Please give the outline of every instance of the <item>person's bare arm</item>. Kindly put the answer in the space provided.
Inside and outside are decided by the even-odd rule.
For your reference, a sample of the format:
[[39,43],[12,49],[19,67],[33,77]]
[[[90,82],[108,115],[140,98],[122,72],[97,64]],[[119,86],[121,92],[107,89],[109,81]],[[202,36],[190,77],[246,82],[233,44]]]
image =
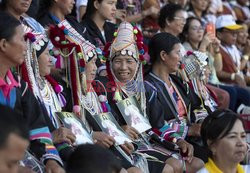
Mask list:
[[159,13],[159,9],[157,9],[157,8],[153,6],[149,8],[146,10],[142,11],[142,13],[134,15],[131,15],[126,17],[126,21],[130,22],[134,22],[136,23],[140,21],[146,17],[152,15],[156,15]]
[[235,83],[242,87],[245,87],[246,86],[246,82],[245,82],[244,78],[242,78],[239,74],[235,73],[230,73],[220,70],[222,71],[217,71],[217,75],[220,80],[223,79],[230,79],[234,81],[235,81]]
[[216,71],[221,71],[223,67],[222,56],[220,52],[220,46],[221,44],[219,39],[215,37],[210,47],[211,47],[211,52],[210,52],[214,58],[214,64],[213,64],[215,68]]
[[241,63],[240,70],[244,70],[246,68],[247,64],[248,60],[249,62],[250,50],[250,40],[248,39],[244,47],[243,51],[243,55],[241,59]]
[[126,17],[126,21],[132,23],[130,22],[135,22],[136,23],[140,21],[144,18],[145,14],[144,12],[143,14],[144,10],[142,13],[134,15],[131,15]]
[[220,53],[216,53],[215,55],[214,53],[214,66],[216,71],[222,71],[223,66],[222,57]]
[[226,72],[221,69],[222,70],[216,70],[218,78],[221,80],[226,79],[226,80],[231,79],[231,73]]

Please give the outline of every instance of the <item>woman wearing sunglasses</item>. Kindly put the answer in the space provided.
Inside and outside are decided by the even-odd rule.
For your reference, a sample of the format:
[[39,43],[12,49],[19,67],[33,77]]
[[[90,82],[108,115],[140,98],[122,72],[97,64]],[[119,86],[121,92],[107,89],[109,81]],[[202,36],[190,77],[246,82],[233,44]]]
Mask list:
[[246,133],[243,126],[243,121],[238,115],[233,112],[229,110],[221,109],[223,110],[218,110],[214,112],[205,119],[202,125],[201,129],[201,133],[202,139],[205,145],[209,151],[209,157],[208,161],[203,169],[197,172],[199,173],[240,173],[249,172],[250,169],[245,166],[241,166],[239,163],[245,158],[247,152]]

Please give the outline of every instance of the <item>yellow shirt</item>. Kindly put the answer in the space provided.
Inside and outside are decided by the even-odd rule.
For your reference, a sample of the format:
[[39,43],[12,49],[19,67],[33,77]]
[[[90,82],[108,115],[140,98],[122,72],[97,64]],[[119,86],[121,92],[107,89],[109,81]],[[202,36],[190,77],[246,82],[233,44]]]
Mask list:
[[[209,158],[207,163],[205,164],[205,168],[207,169],[209,173],[223,173],[216,165],[213,161],[213,160]],[[239,163],[237,166],[237,173],[245,173],[244,169],[243,168]]]

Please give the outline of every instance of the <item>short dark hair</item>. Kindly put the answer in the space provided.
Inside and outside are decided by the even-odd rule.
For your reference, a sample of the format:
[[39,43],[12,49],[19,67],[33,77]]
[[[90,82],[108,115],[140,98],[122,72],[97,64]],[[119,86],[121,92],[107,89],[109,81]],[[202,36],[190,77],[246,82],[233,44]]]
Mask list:
[[20,21],[19,21],[14,17],[8,13],[6,12],[0,11],[0,39],[4,39],[9,40],[14,36],[16,31],[15,29],[20,25],[21,25]]
[[161,33],[157,33],[159,34],[154,35],[149,44],[149,49],[150,61],[152,64],[152,65],[160,59],[160,52],[164,50],[168,55],[173,49],[175,45],[176,44],[180,43],[180,40],[175,36],[169,33],[163,32]]
[[242,119],[239,115],[228,109],[218,109],[205,118],[205,119],[202,124],[201,129],[201,134],[202,140],[205,146],[208,147],[207,141],[209,140],[213,143],[214,142],[218,139],[221,139],[227,135],[233,127],[236,121],[239,120],[244,124]]
[[27,128],[21,117],[21,115],[16,112],[12,109],[6,106],[2,105],[0,105],[0,110],[1,114],[0,119],[0,149],[5,147],[7,140],[10,134],[15,134],[23,138],[24,139],[29,140],[29,136]]
[[160,13],[158,20],[158,23],[161,28],[165,28],[166,24],[166,19],[171,22],[172,21],[173,21],[175,16],[178,11],[182,11],[184,9],[178,4],[176,4],[170,3],[166,5],[161,8]]
[[76,149],[71,155],[67,163],[66,169],[67,173],[96,173],[113,173],[111,172],[119,173],[122,167],[120,162],[114,155],[111,151],[100,146],[96,145],[89,144],[85,144],[77,147]]

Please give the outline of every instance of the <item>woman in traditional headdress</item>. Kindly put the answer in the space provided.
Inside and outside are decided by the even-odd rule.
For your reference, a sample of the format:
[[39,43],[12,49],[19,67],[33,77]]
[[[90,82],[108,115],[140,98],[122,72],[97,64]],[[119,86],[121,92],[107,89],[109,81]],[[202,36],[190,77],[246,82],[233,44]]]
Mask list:
[[74,144],[76,137],[69,129],[62,127],[58,117],[57,118],[56,112],[61,112],[63,107],[67,104],[63,94],[62,95],[63,88],[57,81],[53,79],[50,75],[51,69],[53,66],[49,52],[48,45],[49,40],[46,35],[40,33],[32,32],[29,28],[25,27],[24,28],[28,29],[26,36],[29,49],[28,50],[30,53],[26,56],[24,64],[22,64],[21,69],[23,79],[28,82],[29,86],[38,100],[43,110],[45,115],[45,119],[50,130],[52,134],[54,143],[57,147],[61,157],[65,162],[73,150],[73,149],[70,145]]
[[[213,77],[213,81],[215,77],[214,73],[215,73],[214,63],[215,58],[218,62],[216,60],[216,67],[218,68],[220,65],[221,54],[218,52],[219,48],[219,43],[218,39],[216,39],[212,33],[209,33],[205,34],[205,29],[202,25],[201,21],[197,18],[193,17],[189,17],[191,18],[188,18],[180,37],[182,42],[184,42],[183,45],[187,51],[198,51],[203,52],[208,55],[208,70],[209,70],[214,74],[208,76],[207,80],[208,80]],[[209,89],[209,93],[210,92],[210,88],[215,94],[217,99],[216,100],[220,108],[228,108],[230,99],[229,100],[229,95],[225,90],[209,85],[206,81],[204,87]],[[231,99],[231,94],[230,97]]]
[[[154,114],[148,115],[146,101],[146,97],[143,78],[143,64],[145,61],[143,55],[147,48],[143,45],[141,33],[138,28],[134,27],[129,23],[123,21],[119,27],[116,34],[115,32],[116,37],[108,50],[108,46],[107,45],[105,54],[108,55],[107,65],[109,81],[110,81],[109,86],[111,86],[110,91],[114,94],[110,94],[109,101],[110,99],[112,109],[117,113],[119,121],[125,131],[129,134],[132,139],[138,139],[139,134],[137,130],[130,126],[125,123],[120,112],[115,104],[125,99],[135,96],[137,101],[139,102],[139,107],[142,111],[144,117],[148,119],[148,116],[155,116]],[[193,150],[192,146],[182,139],[179,144],[181,149],[188,153],[187,159],[188,161],[187,165],[187,169],[195,172],[197,170],[202,166],[202,162],[198,159],[193,157]],[[165,157],[166,163],[170,165],[174,168],[174,172],[179,172],[183,171],[182,164],[177,160],[173,158]],[[158,158],[160,154],[155,149],[154,152],[150,152],[150,154]],[[164,159],[162,156],[161,159]]]
[[[141,173],[140,169],[135,167],[129,162],[114,147],[115,142],[114,138],[103,132],[101,132],[100,128],[94,119],[94,116],[101,113],[110,112],[110,110],[104,95],[99,96],[92,87],[92,83],[95,77],[96,73],[96,65],[97,55],[95,46],[85,39],[73,29],[68,29],[56,26],[52,26],[54,27],[50,27],[50,38],[54,45],[56,47],[60,50],[60,54],[64,57],[64,61],[65,67],[67,71],[66,80],[71,89],[72,93],[73,103],[73,111],[83,122],[83,123],[91,134],[94,140],[99,144],[107,148],[112,148],[116,155],[122,160],[123,166],[128,172],[135,173]],[[124,152],[130,153],[133,149],[133,145],[126,143],[121,147],[126,151]],[[98,98],[102,96],[102,99]],[[87,119],[85,118],[90,117]]]
[[[39,101],[39,103],[43,103],[41,93],[39,92],[39,88],[37,84],[37,80],[42,78],[36,78],[33,73],[33,69],[37,76],[39,74],[39,70],[34,68],[38,68],[38,65],[34,63],[36,58],[46,50],[52,47],[51,43],[49,41],[45,36],[46,34],[44,28],[40,24],[30,17],[25,14],[30,7],[31,1],[27,1],[24,3],[20,0],[16,1],[10,0],[3,0],[0,4],[1,9],[9,13],[21,22],[25,33],[26,33],[26,42],[28,49],[26,55],[25,61],[20,67],[22,72],[22,76],[24,81],[28,82],[29,86],[32,90],[36,97]],[[50,132],[54,132],[53,137],[53,141],[58,144],[58,141],[69,140],[65,136],[70,132],[66,130],[61,128],[55,131],[55,124],[58,129],[58,122],[53,120],[52,115],[56,110],[52,105],[52,111],[46,111],[43,104],[42,107],[43,112],[46,124],[49,128]],[[60,95],[60,100],[64,99],[61,94],[62,88],[58,84],[51,76],[47,76],[46,78],[56,91],[56,93]],[[61,156],[65,155],[60,152]],[[70,155],[66,151],[66,155]],[[65,157],[63,160],[67,159]],[[36,33],[34,34],[31,33]],[[53,123],[50,122],[55,122]]]
[[[229,93],[230,97],[230,101],[229,108],[234,111],[237,111],[238,108],[242,108],[242,112],[240,113],[246,113],[249,108],[250,100],[250,96],[246,89],[241,87],[231,85],[227,85],[219,80],[216,73],[216,70],[220,70],[222,67],[222,57],[219,48],[220,45],[216,39],[214,39],[209,35],[204,33],[204,29],[202,26],[201,22],[197,18],[191,17],[192,18],[188,18],[186,25],[184,27],[182,35],[184,43],[183,44],[187,51],[202,51],[208,54],[208,63],[211,74],[208,79],[209,84],[213,85],[212,91],[215,91],[215,93],[218,97],[217,101],[221,101],[217,103],[223,102],[224,105],[227,101],[224,99],[219,99],[222,98],[227,98],[225,94],[223,94],[223,92],[227,91]],[[213,39],[214,40],[216,41],[211,43],[213,48],[212,51],[209,47],[210,43]],[[218,91],[214,90],[214,86],[221,88]],[[225,90],[225,91],[220,91],[222,89]],[[202,49],[203,46],[206,49]],[[210,89],[210,86],[207,87]],[[208,47],[208,52],[207,50]]]
[[27,83],[13,76],[9,68],[12,68],[22,64],[25,58],[27,46],[24,40],[24,32],[20,22],[12,16],[6,13],[1,12],[0,17],[1,17],[0,24],[1,32],[0,30],[1,40],[1,49],[0,53],[1,61],[2,78],[1,97],[0,95],[1,104],[7,105],[21,114],[27,123],[30,131],[30,139],[31,143],[30,147],[36,157],[40,159],[46,166],[46,170],[55,173],[64,172],[58,163],[62,164],[61,160],[52,142],[51,135],[48,128],[46,122],[45,124],[44,116],[38,103],[36,99],[28,87]]
[[[76,37],[80,37],[89,40],[91,39],[83,26],[80,25],[74,17],[69,15],[72,11],[75,1],[72,0],[66,1],[42,0],[44,1],[40,1],[39,10],[38,12],[37,19],[41,24],[42,26],[47,27],[51,25],[57,25],[62,28],[64,29],[65,27],[65,32],[67,32],[67,30],[71,30],[75,32],[71,34]],[[64,111],[72,111],[72,107],[75,106],[71,104],[72,102],[70,94],[71,94],[70,88],[68,87],[67,82],[63,76],[65,75],[65,70],[64,62],[63,64],[64,59],[60,54],[58,50],[54,49],[49,52],[57,59],[57,60],[55,64],[56,69],[54,74],[53,70],[53,75],[58,82],[64,87],[64,91],[63,92],[66,96],[67,104],[65,108],[64,107]]]

